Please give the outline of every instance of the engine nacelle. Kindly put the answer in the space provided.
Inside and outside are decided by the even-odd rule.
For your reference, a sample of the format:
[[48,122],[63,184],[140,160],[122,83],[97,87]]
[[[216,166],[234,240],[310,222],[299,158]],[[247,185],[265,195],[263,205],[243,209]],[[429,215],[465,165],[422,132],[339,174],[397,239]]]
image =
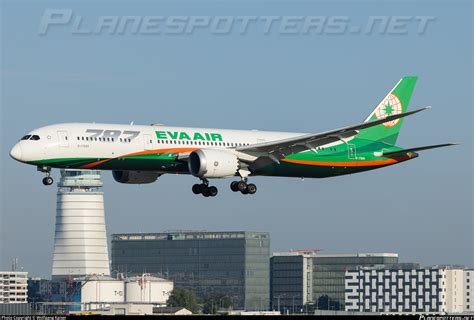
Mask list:
[[156,172],[148,171],[122,171],[114,170],[112,172],[114,180],[120,183],[131,184],[143,184],[152,183],[156,181],[161,174]]
[[190,173],[195,176],[201,178],[221,178],[235,176],[239,168],[239,164],[237,156],[232,153],[225,151],[209,149],[199,149],[201,150],[196,150],[190,153],[189,157],[188,166]]

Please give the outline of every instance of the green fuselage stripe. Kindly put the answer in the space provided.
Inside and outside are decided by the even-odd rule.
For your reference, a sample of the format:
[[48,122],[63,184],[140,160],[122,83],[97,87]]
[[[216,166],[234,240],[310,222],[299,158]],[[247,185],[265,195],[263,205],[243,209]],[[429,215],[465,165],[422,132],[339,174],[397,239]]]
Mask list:
[[[316,152],[312,151],[303,152],[290,155],[281,160],[279,164],[273,162],[253,173],[257,175],[300,177],[327,177],[354,173],[378,168],[408,160],[410,157],[400,157],[393,159],[376,156],[373,152],[384,152],[401,150],[400,148],[385,144],[381,142],[358,139],[356,138],[345,144],[340,144],[334,147],[319,148]],[[177,159],[177,152],[162,152],[170,149],[162,149],[163,151],[157,150],[149,151],[144,154],[137,153],[113,158],[70,158],[50,159],[28,162],[35,165],[49,166],[55,168],[82,168],[104,170],[144,170],[176,173],[189,173],[187,163]]]

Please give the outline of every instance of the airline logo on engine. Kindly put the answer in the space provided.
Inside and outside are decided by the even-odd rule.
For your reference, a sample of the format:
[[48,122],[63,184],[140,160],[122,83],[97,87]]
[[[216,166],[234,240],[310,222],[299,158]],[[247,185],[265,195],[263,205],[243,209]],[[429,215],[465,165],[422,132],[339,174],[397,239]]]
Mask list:
[[174,131],[156,131],[156,135],[158,139],[182,140],[205,141],[223,141],[222,135],[218,133],[206,132],[203,133],[199,132],[194,132]]

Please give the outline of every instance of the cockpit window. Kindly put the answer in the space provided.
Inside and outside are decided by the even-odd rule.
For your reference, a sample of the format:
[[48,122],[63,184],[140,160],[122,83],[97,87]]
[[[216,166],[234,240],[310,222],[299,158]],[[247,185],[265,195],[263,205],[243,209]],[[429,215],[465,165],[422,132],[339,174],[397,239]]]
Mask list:
[[22,136],[21,140],[28,140],[31,136],[32,135],[27,135],[23,137]]
[[40,140],[40,137],[37,135],[32,135],[30,140]]

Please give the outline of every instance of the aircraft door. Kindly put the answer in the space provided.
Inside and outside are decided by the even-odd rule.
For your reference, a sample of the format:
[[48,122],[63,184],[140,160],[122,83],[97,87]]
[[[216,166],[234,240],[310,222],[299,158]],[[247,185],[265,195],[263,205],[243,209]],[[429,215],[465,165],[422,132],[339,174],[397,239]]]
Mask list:
[[143,135],[144,143],[144,149],[147,150],[152,150],[153,148],[152,138],[150,134],[145,134]]
[[59,144],[60,147],[69,147],[68,135],[67,131],[57,131]]
[[348,150],[348,158],[351,159],[356,159],[356,146],[353,144],[347,144]]

